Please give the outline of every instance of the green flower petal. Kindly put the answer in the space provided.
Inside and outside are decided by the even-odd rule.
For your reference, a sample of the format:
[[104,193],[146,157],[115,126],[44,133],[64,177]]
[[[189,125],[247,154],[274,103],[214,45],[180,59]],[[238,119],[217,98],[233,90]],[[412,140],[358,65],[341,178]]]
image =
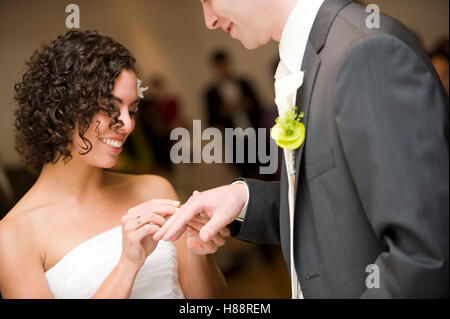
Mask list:
[[271,136],[279,147],[290,149],[295,149],[299,147],[303,142],[305,137],[305,126],[299,121],[304,117],[304,113],[297,114],[297,107],[293,106],[286,111],[282,117],[278,117],[274,126],[271,131]]
[[272,128],[271,132],[271,136],[278,146],[283,148],[290,149],[295,149],[299,147],[303,142],[305,138],[305,127],[302,123],[296,122],[295,128],[293,130],[290,135],[286,134],[286,130],[284,128],[277,124]]

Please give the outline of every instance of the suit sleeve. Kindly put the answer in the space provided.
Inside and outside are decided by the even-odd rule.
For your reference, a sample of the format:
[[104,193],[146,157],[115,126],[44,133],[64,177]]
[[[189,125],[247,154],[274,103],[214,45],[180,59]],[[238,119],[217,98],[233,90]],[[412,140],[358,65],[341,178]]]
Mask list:
[[379,269],[379,288],[366,289],[361,298],[387,298],[448,297],[449,268],[448,264],[449,242],[449,188],[448,143],[445,137],[448,133],[448,96],[444,94],[434,71],[429,66],[428,61],[397,38],[386,34],[367,37],[354,44],[344,55],[337,74],[335,94],[335,117],[340,141],[344,150],[346,160],[365,213],[378,239],[387,247],[373,262]]
[[242,223],[235,221],[230,226],[232,235],[241,240],[255,243],[266,244],[280,244],[279,212],[280,190],[280,182],[267,182],[251,179],[244,179],[240,178],[233,181],[242,181],[247,184],[249,191],[249,200],[245,218]]

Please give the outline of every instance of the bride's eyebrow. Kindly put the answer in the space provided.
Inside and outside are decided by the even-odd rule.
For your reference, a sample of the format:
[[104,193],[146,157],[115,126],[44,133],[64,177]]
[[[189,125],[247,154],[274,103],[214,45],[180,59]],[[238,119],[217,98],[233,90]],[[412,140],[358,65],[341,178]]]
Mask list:
[[[121,104],[123,104],[123,100],[118,97],[114,96],[113,95],[112,99],[117,101]],[[139,97],[131,103],[129,104],[132,105],[139,103],[141,99]]]
[[139,97],[129,105],[133,105],[139,103],[141,100],[141,98]]
[[112,96],[112,99],[119,102],[119,103],[123,104],[123,103],[122,99],[119,98],[115,96]]

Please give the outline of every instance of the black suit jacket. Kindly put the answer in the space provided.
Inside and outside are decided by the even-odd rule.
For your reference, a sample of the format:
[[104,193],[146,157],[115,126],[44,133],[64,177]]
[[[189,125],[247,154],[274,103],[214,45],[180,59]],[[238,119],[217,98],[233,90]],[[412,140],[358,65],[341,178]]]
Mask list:
[[[306,71],[303,85],[298,92],[297,104],[305,114],[306,136],[305,142],[296,152],[296,188],[294,253],[295,265],[305,298],[389,298],[448,297],[449,204],[448,133],[448,98],[425,51],[407,29],[392,18],[382,15],[379,29],[368,29],[365,24],[367,14],[362,6],[347,0],[326,0],[318,13],[309,38],[302,67]],[[267,183],[254,180],[244,180],[249,187],[250,196],[246,219],[233,232],[239,239],[260,243],[281,244],[286,263],[290,266],[289,253],[289,220],[286,170],[283,166],[281,182]],[[375,263],[379,270],[380,288],[366,287],[367,266]]]

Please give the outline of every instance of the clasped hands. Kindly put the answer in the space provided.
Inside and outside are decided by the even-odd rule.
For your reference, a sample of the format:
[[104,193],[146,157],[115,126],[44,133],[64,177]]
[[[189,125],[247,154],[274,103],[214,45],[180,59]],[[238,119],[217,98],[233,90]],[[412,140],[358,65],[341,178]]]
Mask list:
[[127,214],[122,217],[122,234],[123,245],[122,258],[133,264],[140,266],[144,263],[146,258],[156,247],[159,240],[172,241],[177,240],[186,230],[187,234],[187,249],[196,254],[203,255],[215,253],[218,249],[225,244],[225,239],[230,236],[230,231],[227,226],[237,217],[246,200],[245,190],[242,189],[243,185],[233,184],[202,192],[195,191],[184,205],[180,206],[180,202],[164,199],[154,199],[141,204],[128,210]]

